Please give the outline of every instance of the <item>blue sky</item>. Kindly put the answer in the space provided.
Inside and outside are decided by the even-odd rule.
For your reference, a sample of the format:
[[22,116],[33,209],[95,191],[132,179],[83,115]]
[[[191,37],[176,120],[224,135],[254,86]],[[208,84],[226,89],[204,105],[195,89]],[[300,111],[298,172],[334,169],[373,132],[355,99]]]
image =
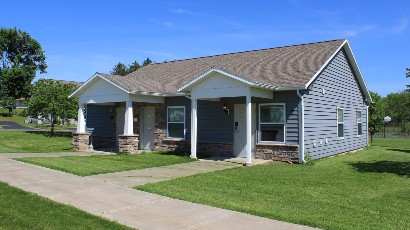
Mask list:
[[148,57],[158,62],[257,49],[344,38],[348,38],[369,89],[382,95],[403,90],[410,80],[405,78],[405,68],[410,66],[410,1],[381,0],[375,1],[305,1],[301,0],[267,1],[224,1],[164,0],[142,1],[83,1],[5,1],[1,3],[0,27],[16,27],[27,32],[40,43],[45,51],[48,66],[47,73],[36,77],[81,81],[85,81],[96,72],[109,72],[118,61],[129,65],[135,60],[141,62]]

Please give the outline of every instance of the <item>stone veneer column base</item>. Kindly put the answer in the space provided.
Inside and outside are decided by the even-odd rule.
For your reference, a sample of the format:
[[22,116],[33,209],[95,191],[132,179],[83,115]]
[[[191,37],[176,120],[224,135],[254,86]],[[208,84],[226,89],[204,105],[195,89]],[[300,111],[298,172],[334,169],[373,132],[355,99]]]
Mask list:
[[119,135],[118,140],[118,153],[138,153],[138,147],[139,139],[139,135]]
[[72,145],[73,143],[73,149],[77,151],[88,151],[89,149],[89,143],[90,133],[84,132],[74,132],[73,135],[73,140]]

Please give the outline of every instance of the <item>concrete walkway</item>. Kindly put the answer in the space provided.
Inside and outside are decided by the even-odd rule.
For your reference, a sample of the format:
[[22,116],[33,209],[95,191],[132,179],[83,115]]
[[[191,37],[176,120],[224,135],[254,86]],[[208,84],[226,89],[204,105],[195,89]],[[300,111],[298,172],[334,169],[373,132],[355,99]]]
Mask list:
[[[134,179],[128,181],[120,178],[119,173],[109,179],[103,176],[81,177],[62,172],[20,162],[9,159],[13,157],[34,156],[87,155],[94,153],[63,153],[61,154],[0,154],[0,180],[14,186],[64,204],[68,204],[85,211],[138,229],[313,229],[308,227],[287,223],[241,213],[169,198],[136,190],[127,186],[142,183]],[[183,171],[185,167],[189,172],[192,164],[201,172],[224,169],[226,163],[213,165],[209,162],[196,162],[185,164],[176,169]],[[161,173],[167,174],[166,170]],[[148,175],[149,171],[144,174]]]

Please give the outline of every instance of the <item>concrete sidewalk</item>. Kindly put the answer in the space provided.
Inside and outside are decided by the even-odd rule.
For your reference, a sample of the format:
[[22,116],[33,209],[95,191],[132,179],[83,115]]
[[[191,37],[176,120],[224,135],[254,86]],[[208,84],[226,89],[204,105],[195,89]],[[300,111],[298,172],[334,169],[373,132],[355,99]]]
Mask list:
[[[19,157],[23,154],[0,154],[0,180],[14,186],[64,204],[68,204],[85,211],[139,229],[313,229],[308,227],[287,223],[241,213],[188,202],[148,193],[129,188],[127,183],[114,183],[115,180],[107,180],[96,176],[90,177],[82,177],[20,162],[10,159],[12,157]],[[51,154],[55,156],[62,155],[70,155],[70,153]],[[205,168],[212,168],[207,161]],[[75,153],[72,155],[85,155],[79,153]],[[40,153],[34,156],[41,156]]]

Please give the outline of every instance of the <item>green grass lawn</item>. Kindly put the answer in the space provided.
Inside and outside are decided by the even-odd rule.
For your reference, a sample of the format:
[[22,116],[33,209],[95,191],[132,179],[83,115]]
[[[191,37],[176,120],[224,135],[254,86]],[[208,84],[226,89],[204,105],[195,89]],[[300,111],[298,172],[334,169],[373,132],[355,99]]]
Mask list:
[[68,156],[64,157],[32,158],[20,158],[15,160],[17,160],[38,165],[45,167],[70,173],[81,176],[87,176],[99,174],[124,171],[156,167],[189,162],[194,161],[183,154],[176,155],[176,153],[170,152],[146,152],[148,153],[136,154],[101,155],[87,156]]
[[70,152],[74,151],[72,145],[72,139],[71,135],[56,134],[56,136],[52,137],[45,133],[39,133],[35,132],[31,133],[19,131],[0,131],[0,153],[37,153],[60,152]]
[[50,200],[8,185],[6,183],[0,182],[0,229],[131,229],[122,225],[87,213],[70,206],[57,203]]
[[235,168],[166,181],[136,187],[141,190],[189,201],[252,214],[264,217],[326,229],[410,229],[410,139],[375,139],[374,145],[361,151],[331,158],[315,161],[310,164],[303,165],[275,164],[260,166]]
[[[51,125],[49,124],[28,124],[24,122],[27,118],[26,116],[21,116],[21,114],[23,110],[13,110],[13,114],[10,116],[7,109],[0,109],[0,120],[7,121],[12,121],[26,127],[32,128],[49,131],[51,130]],[[54,128],[56,129],[54,130],[67,130],[67,128],[76,128],[76,125],[64,125],[64,126],[56,124]],[[1,130],[1,125],[0,128]]]

